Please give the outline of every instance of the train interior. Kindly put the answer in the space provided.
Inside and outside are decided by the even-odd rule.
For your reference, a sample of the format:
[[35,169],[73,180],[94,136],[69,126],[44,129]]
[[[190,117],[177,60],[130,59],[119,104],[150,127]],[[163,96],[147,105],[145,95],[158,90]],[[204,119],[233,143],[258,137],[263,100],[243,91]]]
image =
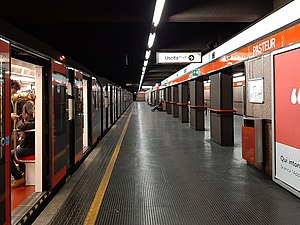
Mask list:
[[[42,160],[43,158],[41,149],[43,148],[42,141],[42,112],[40,109],[41,105],[42,87],[42,83],[41,79],[42,71],[42,66],[37,65],[14,58],[11,58],[11,79],[19,82],[20,86],[20,90],[15,94],[12,97],[13,112],[18,115],[18,119],[14,120],[11,130],[11,135],[12,139],[11,148],[13,150],[21,146],[22,140],[26,135],[33,139],[34,145],[34,154],[29,156],[23,157],[16,155],[14,157],[14,162],[17,166],[18,169],[22,174],[26,181],[25,184],[11,189],[11,210],[13,212],[33,193],[42,189]],[[27,121],[34,122],[35,128],[30,130],[22,131],[17,128],[23,123],[29,122]],[[32,107],[32,111],[28,113],[26,107],[30,103]],[[15,177],[11,176],[12,184]],[[41,132],[36,132],[37,129]]]

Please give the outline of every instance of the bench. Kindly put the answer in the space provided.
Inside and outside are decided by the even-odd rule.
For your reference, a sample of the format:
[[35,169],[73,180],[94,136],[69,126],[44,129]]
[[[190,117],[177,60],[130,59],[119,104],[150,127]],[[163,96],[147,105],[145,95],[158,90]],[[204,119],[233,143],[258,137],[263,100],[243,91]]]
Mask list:
[[[33,162],[28,163],[30,162],[26,163],[25,164],[25,175],[26,185],[35,185],[35,163]],[[33,160],[34,162],[35,158],[35,155],[30,155],[32,156],[28,156],[20,158],[18,159],[20,160]]]

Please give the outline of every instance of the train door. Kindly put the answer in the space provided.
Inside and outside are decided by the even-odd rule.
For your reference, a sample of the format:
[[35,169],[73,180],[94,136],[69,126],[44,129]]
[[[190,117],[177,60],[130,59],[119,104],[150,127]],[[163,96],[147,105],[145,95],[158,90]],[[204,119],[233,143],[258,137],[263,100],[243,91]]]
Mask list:
[[10,215],[11,211],[10,206],[10,181],[10,170],[9,166],[10,156],[10,147],[9,143],[10,137],[10,111],[9,113],[10,105],[10,98],[9,65],[9,57],[10,59],[9,50],[9,43],[5,41],[0,38],[0,185],[0,224],[10,224]]
[[68,155],[69,151],[69,129],[68,124],[69,120],[68,115],[68,87],[69,79],[66,72],[67,72],[65,65],[58,62],[52,61],[52,99],[51,122],[52,123],[51,130],[52,135],[51,136],[51,170],[52,178],[51,182],[52,188],[66,175],[67,167],[69,159]]
[[119,116],[121,116],[122,112],[122,90],[120,87],[119,92]]
[[116,111],[115,116],[115,120],[117,120],[119,116],[119,90],[120,89],[116,88],[115,89],[116,102],[115,106],[116,104],[115,109],[115,113]]
[[121,103],[121,113],[125,112],[124,111],[124,91],[125,90],[121,89],[121,99],[120,97]]
[[92,131],[92,144],[94,144],[101,135],[101,107],[100,103],[101,99],[101,87],[98,81],[94,76],[92,79],[92,100],[91,105],[92,111],[91,109],[92,117],[92,121],[91,125]]
[[89,144],[89,125],[88,121],[89,113],[89,96],[88,85],[88,81],[87,79],[83,79],[83,153],[85,153],[88,148]]
[[111,99],[111,87],[108,83],[107,86],[107,93],[106,91],[107,97],[106,96],[107,100],[107,129],[111,127],[111,104],[112,106]]
[[102,101],[103,113],[103,132],[104,134],[108,127],[108,118],[107,120],[108,114],[108,102],[107,85],[106,85],[104,86],[103,87],[103,92],[102,97],[103,97]]
[[117,115],[116,114],[116,104],[117,106],[116,97],[116,92],[117,90],[116,89],[118,88],[114,87],[113,88],[113,104],[114,102],[113,107],[113,114],[114,114],[113,118],[113,122],[117,121],[116,120]]
[[[6,139],[7,145],[10,139],[10,145],[7,152],[8,162],[11,172],[7,185],[11,185],[8,189],[10,192],[10,204],[9,213],[11,212],[12,223],[18,221],[22,215],[18,212],[28,210],[29,206],[23,203],[25,200],[34,199],[34,192],[42,192],[47,184],[49,171],[48,167],[46,167],[48,161],[49,149],[46,145],[45,130],[49,124],[45,118],[46,114],[46,107],[48,99],[45,94],[47,88],[45,87],[47,76],[50,70],[50,62],[49,60],[13,45],[10,47],[10,73],[8,78],[10,85],[7,90],[10,96],[6,98],[8,100],[6,107],[9,115],[5,122],[9,124],[6,128],[9,133]],[[14,154],[11,161],[10,150],[14,150]]]
[[111,84],[110,86],[110,124],[112,125],[114,122],[114,88]]
[[113,86],[111,86],[112,90],[112,125],[115,121],[115,103],[116,105],[115,98],[115,87]]
[[74,144],[75,150],[74,148],[75,155],[74,153],[75,160],[75,164],[82,158],[83,152],[83,101],[83,76],[81,72],[77,70],[75,71],[74,84]]
[[117,87],[114,87],[114,93],[113,91],[114,95],[114,122],[116,122],[117,118]]

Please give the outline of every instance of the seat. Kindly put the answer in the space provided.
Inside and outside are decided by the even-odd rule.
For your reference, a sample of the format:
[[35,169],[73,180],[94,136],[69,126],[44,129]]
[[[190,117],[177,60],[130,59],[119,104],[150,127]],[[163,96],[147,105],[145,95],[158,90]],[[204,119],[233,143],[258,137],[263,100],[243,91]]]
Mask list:
[[[33,162],[26,162],[25,165],[25,175],[26,185],[35,185],[35,163]],[[35,155],[30,155],[32,156],[28,156],[20,158],[18,159],[20,160],[33,160],[34,162],[35,158]]]

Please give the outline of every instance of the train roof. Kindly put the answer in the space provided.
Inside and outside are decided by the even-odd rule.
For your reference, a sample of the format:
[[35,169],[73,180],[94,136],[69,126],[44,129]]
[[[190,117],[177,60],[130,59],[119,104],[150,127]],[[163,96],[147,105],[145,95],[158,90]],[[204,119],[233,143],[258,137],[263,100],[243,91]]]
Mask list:
[[101,77],[97,76],[98,79],[103,86],[105,86],[107,84],[111,84],[115,86],[120,87],[120,85],[118,85],[115,83],[104,77]]
[[[48,45],[36,38],[32,36],[11,24],[1,19],[0,20],[0,25],[1,29],[0,33],[0,37],[11,42],[11,44],[15,45],[15,46],[23,48],[23,49],[34,53],[38,55],[40,55],[46,58],[51,58],[60,62],[59,57],[63,55],[61,52]],[[93,74],[90,70],[80,63],[73,59],[68,56],[65,56],[65,60],[62,63],[75,68],[91,75],[93,75]]]

